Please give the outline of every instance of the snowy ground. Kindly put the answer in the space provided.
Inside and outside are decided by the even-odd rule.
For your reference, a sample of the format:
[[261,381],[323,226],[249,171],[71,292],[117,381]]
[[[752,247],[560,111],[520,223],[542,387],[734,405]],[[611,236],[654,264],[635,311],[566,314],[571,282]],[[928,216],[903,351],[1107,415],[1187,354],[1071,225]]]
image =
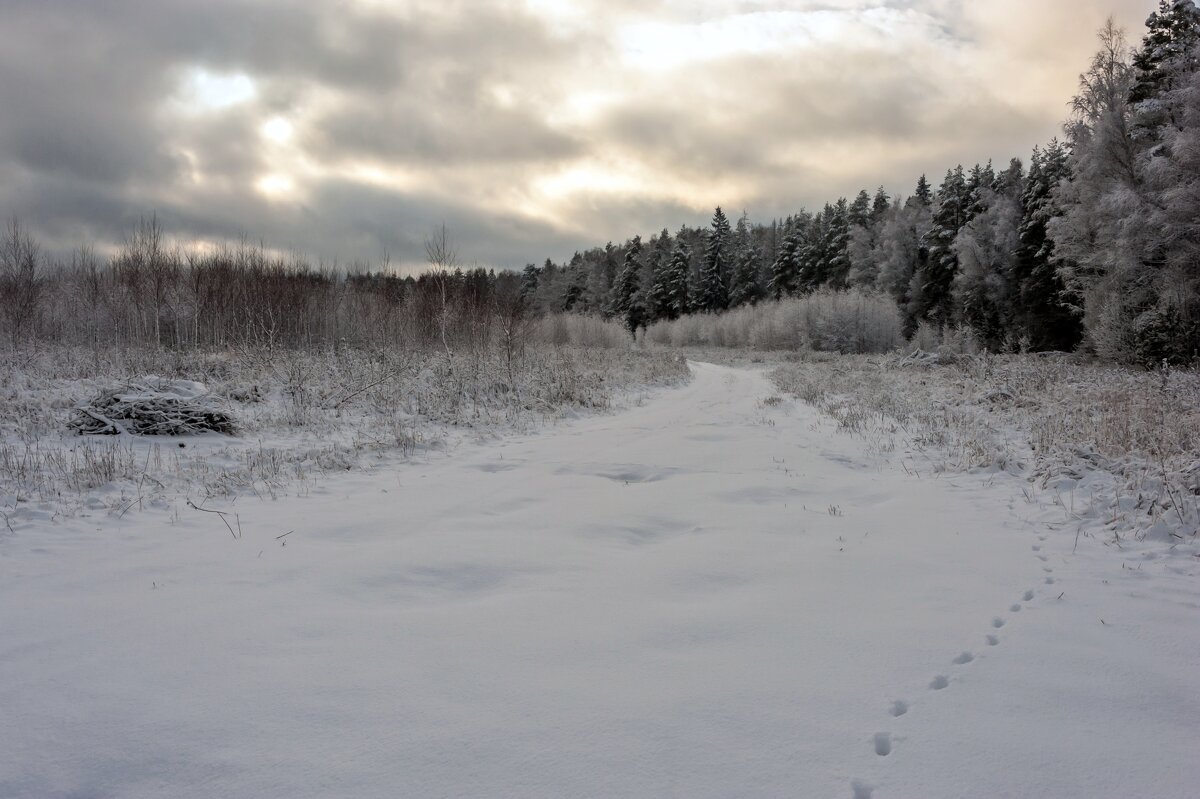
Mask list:
[[1189,796],[1200,786],[1200,580],[1194,547],[1145,549],[1131,562],[1101,543],[1049,525],[1056,510],[1025,501],[1018,479],[1004,474],[929,478],[907,474],[808,406],[779,398],[762,370],[694,364],[695,380],[625,412],[577,420],[537,434],[435,454],[394,469],[329,478],[300,498],[239,500],[240,540],[215,515],[150,509],[121,517],[85,516],[0,533],[0,797],[505,796],[1072,797]]

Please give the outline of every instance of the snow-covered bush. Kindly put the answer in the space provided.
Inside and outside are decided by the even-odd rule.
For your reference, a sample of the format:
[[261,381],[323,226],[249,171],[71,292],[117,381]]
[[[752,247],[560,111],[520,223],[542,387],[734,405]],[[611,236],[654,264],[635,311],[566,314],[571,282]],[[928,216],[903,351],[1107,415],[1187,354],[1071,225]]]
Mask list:
[[69,424],[71,429],[85,435],[115,435],[122,434],[179,436],[211,432],[229,434],[237,433],[237,425],[233,415],[214,398],[203,384],[194,381],[147,376],[104,391],[91,399],[76,406],[74,415]]
[[893,301],[881,295],[854,290],[846,291],[823,290],[805,296],[736,309],[720,315],[698,314],[652,325],[646,333],[647,341],[666,346],[747,347],[762,350],[805,350],[852,353],[878,353],[892,350],[903,344],[900,313]]

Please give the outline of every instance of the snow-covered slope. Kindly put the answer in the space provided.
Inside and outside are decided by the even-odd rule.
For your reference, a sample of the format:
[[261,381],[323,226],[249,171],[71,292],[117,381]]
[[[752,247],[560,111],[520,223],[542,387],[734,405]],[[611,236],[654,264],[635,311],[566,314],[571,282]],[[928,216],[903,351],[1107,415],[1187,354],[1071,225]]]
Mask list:
[[471,448],[384,472],[347,474],[302,497],[237,503],[237,540],[217,516],[188,510],[73,519],[0,536],[0,796],[711,797],[1109,797],[1190,795],[1199,783],[1200,560],[1169,550],[1131,564],[1098,543],[1049,529],[1007,476],[924,479],[884,464],[811,408],[779,399],[761,371],[694,364],[695,380],[628,412],[579,420],[539,435]]

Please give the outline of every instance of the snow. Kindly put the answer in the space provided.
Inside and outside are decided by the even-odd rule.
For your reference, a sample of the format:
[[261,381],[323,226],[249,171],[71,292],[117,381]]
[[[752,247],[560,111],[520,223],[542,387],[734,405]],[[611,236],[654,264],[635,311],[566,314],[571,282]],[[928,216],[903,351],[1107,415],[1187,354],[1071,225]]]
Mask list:
[[933,477],[908,473],[812,407],[779,397],[762,369],[693,363],[694,380],[620,413],[574,419],[545,432],[428,453],[408,465],[325,478],[302,495],[205,506],[237,513],[243,536],[234,539],[216,515],[172,507],[23,525],[0,541],[0,796],[183,797],[246,796],[467,797],[548,796],[1109,797],[1190,795],[1200,783],[1200,696],[1194,673],[1200,658],[1200,561],[1188,547],[1147,546],[1130,556],[1052,525],[1053,510],[1025,501],[1018,478],[1002,473]]

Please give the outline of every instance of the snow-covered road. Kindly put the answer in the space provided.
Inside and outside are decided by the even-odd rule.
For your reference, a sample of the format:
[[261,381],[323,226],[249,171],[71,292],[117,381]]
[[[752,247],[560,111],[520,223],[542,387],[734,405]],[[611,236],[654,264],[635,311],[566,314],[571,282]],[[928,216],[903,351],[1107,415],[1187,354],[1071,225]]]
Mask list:
[[1014,479],[920,477],[889,465],[806,406],[782,400],[761,371],[694,364],[695,380],[636,408],[368,474],[347,474],[302,498],[238,501],[243,538],[235,541],[217,517],[184,509],[71,520],[0,537],[0,796],[7,797],[949,797],[1082,797],[1193,796],[1200,794],[1200,563],[1168,555],[1130,565],[1090,540],[1072,555],[1073,535],[1043,526],[1044,510],[1025,503]]

